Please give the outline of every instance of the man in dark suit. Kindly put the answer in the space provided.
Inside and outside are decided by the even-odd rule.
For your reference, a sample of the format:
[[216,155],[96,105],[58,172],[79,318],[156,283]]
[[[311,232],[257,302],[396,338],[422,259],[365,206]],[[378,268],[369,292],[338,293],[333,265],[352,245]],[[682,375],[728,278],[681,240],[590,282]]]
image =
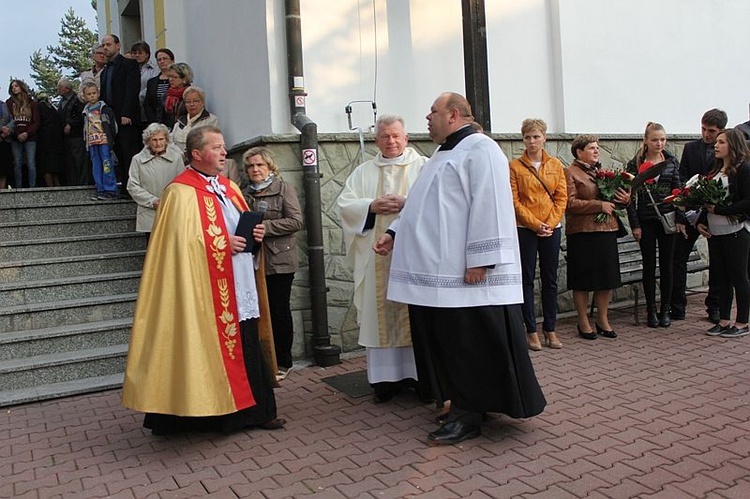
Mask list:
[[129,168],[133,156],[139,152],[142,147],[138,125],[140,118],[139,96],[140,88],[140,72],[138,64],[135,60],[125,58],[120,53],[120,40],[116,35],[108,34],[102,38],[102,47],[109,61],[101,73],[101,98],[115,113],[119,130],[116,138],[115,153],[118,159],[118,167],[117,176],[123,187],[127,185]]
[[88,163],[88,156],[83,135],[84,120],[83,113],[84,103],[79,99],[74,90],[72,82],[67,78],[61,78],[57,85],[58,94],[60,98],[58,109],[63,128],[66,185],[90,185],[92,182],[91,169]]
[[[701,122],[701,139],[687,143],[684,148],[680,165],[680,178],[684,184],[696,174],[705,175],[711,170],[715,162],[714,151],[714,145],[718,133],[726,127],[728,118],[724,111],[717,109],[712,109],[704,113]],[[700,235],[692,224],[687,224],[685,237],[679,237],[675,246],[673,264],[673,287],[671,299],[671,320],[680,320],[685,318],[686,296],[687,262],[694,245]],[[709,268],[709,288],[705,303],[709,320],[714,323],[719,323],[718,290],[716,280]],[[711,243],[709,239],[709,259],[712,259]]]

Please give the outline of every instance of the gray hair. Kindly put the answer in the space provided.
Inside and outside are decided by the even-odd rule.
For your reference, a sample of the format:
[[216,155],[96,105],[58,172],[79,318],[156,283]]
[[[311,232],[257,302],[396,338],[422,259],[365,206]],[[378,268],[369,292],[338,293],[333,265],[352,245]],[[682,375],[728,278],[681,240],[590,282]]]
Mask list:
[[93,57],[97,51],[98,50],[103,50],[103,45],[99,44],[98,44],[94,46],[91,51],[91,56]]
[[183,101],[186,97],[188,93],[193,93],[197,94],[205,106],[206,102],[206,96],[205,92],[201,87],[195,86],[191,86],[187,88],[186,88],[183,94]]
[[376,136],[378,135],[382,126],[386,126],[391,125],[398,122],[404,127],[404,131],[406,132],[406,128],[404,120],[401,116],[397,115],[381,115],[377,120],[375,124],[374,132]]
[[63,88],[72,89],[74,88],[73,84],[71,80],[65,77],[61,77],[58,82],[58,86],[62,86]]
[[185,80],[186,86],[191,85],[194,75],[192,68],[186,63],[181,62],[169,65],[168,71],[174,71],[181,79]]
[[171,143],[171,139],[168,127],[166,125],[159,123],[152,123],[143,131],[142,135],[143,143],[147,146],[151,138],[156,135],[160,133],[165,134],[167,140],[167,144]]

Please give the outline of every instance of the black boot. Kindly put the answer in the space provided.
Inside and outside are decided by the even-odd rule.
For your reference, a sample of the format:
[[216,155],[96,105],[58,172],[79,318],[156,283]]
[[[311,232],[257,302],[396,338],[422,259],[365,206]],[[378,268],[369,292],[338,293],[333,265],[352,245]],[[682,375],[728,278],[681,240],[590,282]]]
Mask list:
[[670,312],[669,307],[662,306],[660,311],[659,318],[658,326],[664,328],[670,327],[671,323]]
[[659,325],[659,319],[656,312],[655,307],[649,306],[647,309],[647,326],[650,328],[657,328]]

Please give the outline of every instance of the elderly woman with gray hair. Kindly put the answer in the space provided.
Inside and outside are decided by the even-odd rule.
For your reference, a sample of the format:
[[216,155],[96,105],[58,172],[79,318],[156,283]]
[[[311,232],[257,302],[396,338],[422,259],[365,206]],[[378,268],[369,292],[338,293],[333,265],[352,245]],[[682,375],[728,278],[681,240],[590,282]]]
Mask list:
[[130,168],[127,189],[132,198],[137,204],[136,231],[150,234],[155,218],[156,210],[159,204],[162,191],[175,177],[185,169],[182,152],[170,142],[169,130],[164,124],[152,123],[142,133],[144,147],[132,160]]
[[205,92],[202,88],[195,86],[186,88],[183,94],[183,102],[185,112],[177,116],[172,132],[172,138],[176,146],[185,152],[187,136],[190,131],[195,128],[209,125],[219,127],[219,121],[217,117],[209,112],[206,108],[206,97]]

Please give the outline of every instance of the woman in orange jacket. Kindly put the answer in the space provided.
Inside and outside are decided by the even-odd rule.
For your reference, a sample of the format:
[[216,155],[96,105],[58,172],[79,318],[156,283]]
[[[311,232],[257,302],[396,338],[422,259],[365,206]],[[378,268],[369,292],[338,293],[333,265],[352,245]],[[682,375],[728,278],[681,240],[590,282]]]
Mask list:
[[542,346],[537,333],[534,293],[534,281],[538,253],[542,289],[541,294],[543,321],[542,329],[545,346],[558,349],[563,347],[555,332],[557,309],[557,278],[559,254],[561,239],[561,222],[567,202],[567,191],[564,167],[557,158],[549,156],[544,149],[547,127],[545,121],[538,119],[526,119],[522,124],[521,131],[526,149],[521,156],[510,163],[510,178],[514,201],[521,258],[524,302],[523,315],[528,335],[529,350],[541,350]]

